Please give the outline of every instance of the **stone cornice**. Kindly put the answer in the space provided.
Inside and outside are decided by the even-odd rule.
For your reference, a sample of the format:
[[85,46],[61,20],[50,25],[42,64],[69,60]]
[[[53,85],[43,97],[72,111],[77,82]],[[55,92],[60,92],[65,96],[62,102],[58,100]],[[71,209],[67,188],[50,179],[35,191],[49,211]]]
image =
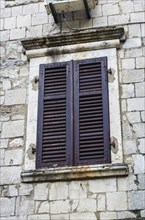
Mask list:
[[22,40],[22,44],[26,51],[31,50],[33,50],[45,48],[53,48],[70,45],[81,44],[95,42],[106,41],[113,40],[117,39],[121,41],[123,39],[124,41],[124,28],[122,27],[117,27],[115,26],[113,27],[99,28],[84,30],[78,32],[61,34],[57,35],[48,36],[40,38],[37,38]]

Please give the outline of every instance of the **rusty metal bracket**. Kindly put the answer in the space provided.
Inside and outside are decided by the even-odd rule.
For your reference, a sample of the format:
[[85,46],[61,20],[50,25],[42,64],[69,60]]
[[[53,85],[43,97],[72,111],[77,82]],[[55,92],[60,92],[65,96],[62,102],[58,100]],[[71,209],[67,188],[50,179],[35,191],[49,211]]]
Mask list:
[[92,18],[91,17],[89,8],[87,0],[83,0],[86,12],[88,19]]
[[59,21],[58,15],[52,3],[49,3],[50,8],[55,22],[56,23],[60,22]]

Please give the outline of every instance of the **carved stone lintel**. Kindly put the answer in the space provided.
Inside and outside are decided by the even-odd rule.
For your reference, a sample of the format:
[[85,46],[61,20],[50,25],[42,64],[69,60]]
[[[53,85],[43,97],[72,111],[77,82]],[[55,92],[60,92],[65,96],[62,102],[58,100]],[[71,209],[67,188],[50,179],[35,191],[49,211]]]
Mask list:
[[124,33],[124,28],[122,27],[118,27],[114,26],[116,27],[107,27],[83,30],[79,29],[81,30],[76,32],[70,33],[65,33],[57,35],[50,36],[50,35],[45,37],[39,38],[28,39],[21,41],[23,46],[26,50],[33,50],[37,49],[50,48],[54,47],[55,48],[63,46],[72,45],[76,45],[94,42],[106,41],[110,40],[114,40],[116,39],[120,41],[123,39]]

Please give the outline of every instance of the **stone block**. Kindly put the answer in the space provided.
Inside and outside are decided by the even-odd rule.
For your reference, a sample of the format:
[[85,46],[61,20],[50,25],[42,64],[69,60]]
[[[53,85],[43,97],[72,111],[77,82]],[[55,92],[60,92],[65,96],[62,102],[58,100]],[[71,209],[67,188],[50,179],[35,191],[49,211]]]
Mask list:
[[40,13],[38,14],[33,14],[32,17],[32,25],[39,25],[43,24],[48,23],[48,17],[47,13]]
[[39,12],[44,12],[42,13],[46,12],[46,9],[43,2],[40,2],[39,5]]
[[0,96],[0,105],[3,105],[4,103],[4,99],[5,97],[4,96]]
[[2,131],[2,138],[8,138],[19,137],[24,135],[24,121],[22,120],[17,120],[19,121],[15,121],[3,122]]
[[46,183],[39,183],[41,184],[37,184],[34,188],[34,200],[47,200],[48,198],[48,184]]
[[46,202],[41,202],[37,208],[37,212],[40,213],[49,213],[49,211],[50,205],[48,201],[44,201]]
[[132,1],[130,0],[128,1],[119,1],[120,11],[121,9],[122,14],[127,13],[134,12],[134,5]]
[[27,67],[21,67],[20,70],[20,77],[24,77],[29,75],[29,71]]
[[145,209],[145,199],[144,201],[145,195],[145,191],[132,191],[128,192],[128,204],[129,210],[138,210]]
[[23,156],[23,149],[17,149],[13,150],[7,150],[5,156],[5,165],[18,165],[22,164]]
[[5,9],[1,9],[1,18],[7,18],[11,16],[11,8],[3,8]]
[[145,121],[145,111],[142,111],[141,114],[141,119],[144,123]]
[[144,68],[145,64],[145,58],[143,57],[137,57],[136,60],[136,67],[137,69]]
[[17,185],[9,185],[9,187],[8,196],[13,197],[19,196],[18,195],[18,189]]
[[122,69],[125,69],[123,70],[128,69],[135,69],[135,59],[133,58],[129,58],[131,59],[122,59]]
[[101,17],[102,15],[102,6],[100,5],[96,5],[96,7],[95,8],[91,10],[91,17],[93,18],[97,17]]
[[5,103],[3,104],[8,105],[25,104],[26,102],[26,89],[22,88],[20,89],[10,90],[6,91],[5,99]]
[[134,0],[134,4],[135,12],[144,11],[145,11],[145,4],[144,0],[140,0],[138,3],[138,0],[136,0],[135,2]]
[[140,70],[142,69],[138,70],[123,70],[122,73],[122,82],[124,83],[128,83],[143,82],[144,80],[144,70]]
[[10,140],[9,147],[10,147],[14,148],[23,147],[24,143],[23,139],[21,138],[17,138],[13,139],[11,142]]
[[132,24],[134,25],[129,25],[129,38],[134,38],[141,37],[141,33],[140,24]]
[[134,85],[132,84],[128,84],[126,85],[122,85],[122,98],[127,98],[134,97],[135,96],[134,89]]
[[42,36],[42,25],[38,25],[36,26],[32,26],[28,28],[27,27],[26,37],[30,38],[31,37],[36,37],[40,36],[38,37]]
[[24,196],[22,197],[17,197],[16,204],[16,215],[30,215],[34,213],[34,200],[28,197],[29,196]]
[[144,106],[145,100],[144,98],[130,98],[132,99],[128,99],[127,102],[128,107],[128,111],[144,111],[145,109],[145,104]]
[[137,124],[133,124],[133,129],[137,137],[141,138],[145,137],[145,123],[135,123]]
[[27,27],[31,26],[31,15],[24,15],[22,16],[18,16],[17,19],[17,27]]
[[69,185],[69,198],[72,199],[76,199],[87,198],[87,183],[86,181],[80,182],[81,181],[74,182],[76,181],[72,181]]
[[117,213],[115,212],[101,212],[100,215],[100,219],[105,220],[112,220],[117,219]]
[[143,53],[142,52],[141,48],[128,48],[130,49],[125,49],[124,57],[128,58],[135,57],[133,58],[140,57],[141,57]]
[[8,79],[3,79],[3,83],[2,81],[3,85],[3,90],[6,90],[11,89],[11,81]]
[[[135,85],[136,97],[145,97],[145,82],[140,82],[142,83],[136,83]],[[145,103],[144,102],[144,104],[145,104]]]
[[96,27],[107,26],[108,22],[107,24],[107,16],[103,17],[98,17],[93,19],[93,27]]
[[136,139],[127,139],[123,140],[123,149],[124,155],[130,155],[137,152],[137,143]]
[[20,180],[21,167],[17,166],[11,166],[7,167],[1,167],[1,177],[0,182],[2,185],[5,184],[13,184],[20,183],[21,179]]
[[97,218],[95,214],[96,213],[89,212],[85,212],[83,213],[71,213],[70,216],[70,220],[97,220]]
[[50,220],[50,215],[48,214],[41,214],[39,215],[30,215],[28,216],[28,220]]
[[18,16],[22,15],[22,6],[14,6],[16,7],[12,7],[12,16]]
[[1,209],[0,207],[1,213],[1,218],[3,216],[7,216],[14,215],[15,207],[15,198],[10,198],[12,199],[8,198],[0,198],[0,205]]
[[54,200],[67,199],[68,197],[68,184],[63,182],[58,183],[60,182],[56,183],[52,183],[50,186],[49,194],[49,198],[50,200]]
[[19,195],[26,195],[27,196],[31,194],[33,190],[33,186],[30,184],[21,184],[19,188]]
[[4,28],[7,29],[12,29],[16,27],[16,17],[11,17],[9,18],[5,18]]
[[24,216],[25,215],[22,215],[18,216],[13,216],[7,217],[9,216],[5,217],[2,217],[1,220],[28,220],[27,216],[26,215]]
[[110,179],[104,179],[90,180],[89,183],[89,190],[91,193],[95,193],[108,192],[112,192],[117,190],[116,187],[116,179],[114,178]]
[[24,5],[23,8],[23,13],[24,15],[29,14],[33,14],[38,13],[38,4],[36,3],[37,4],[34,3],[32,4]]
[[97,210],[97,208],[96,199],[90,199],[92,198],[88,199],[90,198],[86,199],[80,199],[78,204],[77,211],[80,212],[96,212]]
[[144,12],[139,12],[137,13],[132,13],[130,14],[131,18],[131,20],[129,20],[133,23],[134,22],[140,23],[138,22],[145,22],[145,19]]
[[99,194],[97,197],[97,211],[105,211],[106,209],[106,199],[105,194]]
[[[55,24],[55,23],[50,24],[52,25],[48,24],[44,24],[43,27],[43,34],[44,36],[47,35],[52,32],[55,34],[58,33],[60,33],[60,26]],[[78,24],[75,25],[78,26]]]
[[126,219],[124,220],[128,219],[132,220],[130,219],[136,219],[136,215],[132,212],[127,211],[123,211],[121,212],[117,212],[118,219]]
[[140,190],[144,190],[145,188],[145,174],[138,174],[138,189]]
[[56,201],[50,202],[50,213],[53,214],[58,214],[61,213],[59,214],[65,213],[69,213],[70,211],[70,205],[69,200],[64,200],[66,201],[62,200],[60,201]]
[[138,148],[140,153],[145,154],[145,138],[140,138],[142,139],[138,139]]
[[103,16],[114,15],[119,14],[119,8],[118,4],[114,4],[113,2],[110,4],[106,4],[102,5],[102,8]]
[[141,33],[142,37],[145,37],[145,24],[143,24],[145,23],[141,24]]
[[126,100],[124,99],[125,100],[121,100],[121,106],[122,112],[126,112],[127,110]]
[[17,114],[16,115],[12,115],[11,119],[14,120],[24,120],[25,119],[25,115]]
[[57,215],[51,215],[51,220],[68,220],[69,218],[69,214],[61,214]]
[[123,48],[134,48],[141,47],[142,43],[141,44],[141,39],[139,38],[131,38],[133,39],[129,39],[123,44]]
[[136,179],[135,175],[129,175],[128,177],[118,178],[118,191],[128,191],[131,190],[129,191],[133,190],[137,190],[137,185],[135,183]]
[[4,26],[4,19],[0,19],[0,30],[3,30]]
[[128,23],[129,21],[129,15],[127,14],[121,14],[123,15],[118,15],[108,16],[108,21],[109,25],[114,25]]
[[4,165],[5,151],[4,149],[0,149],[0,165],[3,166]]
[[131,124],[134,123],[140,122],[141,121],[140,114],[139,112],[128,112],[126,115],[126,116],[128,120]]
[[143,155],[133,155],[132,158],[133,156],[134,166],[134,174],[141,174],[142,172],[142,175],[145,171],[145,159]]
[[4,31],[0,31],[0,35],[1,39],[0,40],[3,41],[8,41],[10,37],[10,31],[8,30]]
[[116,211],[127,210],[127,197],[126,192],[114,192],[110,193],[107,193],[107,210],[110,211]]
[[10,140],[6,139],[1,139],[0,142],[0,148],[7,148],[8,146],[8,141]]
[[12,29],[10,32],[10,40],[19,39],[25,38],[25,33],[26,29],[24,28],[19,28],[17,29]]

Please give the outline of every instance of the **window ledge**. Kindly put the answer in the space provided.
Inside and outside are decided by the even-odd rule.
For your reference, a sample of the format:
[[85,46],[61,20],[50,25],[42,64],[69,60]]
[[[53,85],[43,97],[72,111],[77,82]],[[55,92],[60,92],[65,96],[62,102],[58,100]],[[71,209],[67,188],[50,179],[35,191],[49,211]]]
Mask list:
[[128,166],[125,164],[107,164],[105,165],[98,165],[84,166],[72,167],[54,168],[37,170],[33,170],[23,171],[21,174],[21,178],[23,183],[40,182],[44,182],[63,181],[77,180],[92,179],[107,177],[111,177],[126,176],[128,175]]

